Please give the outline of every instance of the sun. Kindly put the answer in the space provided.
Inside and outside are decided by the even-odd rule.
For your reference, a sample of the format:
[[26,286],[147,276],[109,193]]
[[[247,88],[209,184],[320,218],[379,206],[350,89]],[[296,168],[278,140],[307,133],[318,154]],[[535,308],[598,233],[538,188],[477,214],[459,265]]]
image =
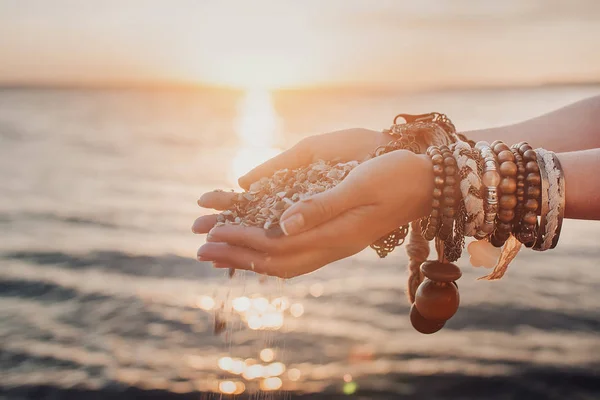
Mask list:
[[232,162],[230,180],[235,183],[238,178],[256,166],[279,153],[280,149],[275,146],[278,140],[279,130],[279,118],[275,110],[270,92],[266,89],[255,88],[247,90],[238,107],[238,115],[236,123],[236,132],[239,144]]

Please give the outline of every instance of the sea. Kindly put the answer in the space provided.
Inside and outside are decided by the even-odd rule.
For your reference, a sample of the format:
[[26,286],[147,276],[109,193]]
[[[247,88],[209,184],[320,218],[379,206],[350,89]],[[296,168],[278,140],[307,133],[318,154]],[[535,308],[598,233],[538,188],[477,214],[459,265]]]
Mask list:
[[382,260],[370,249],[322,268],[314,273],[286,281],[238,272],[232,278],[194,256],[206,237],[190,232],[194,218],[214,212],[196,206],[200,194],[215,189],[237,189],[236,178],[251,167],[309,135],[353,127],[387,129],[397,113],[444,112],[463,131],[518,122],[600,93],[600,86],[580,85],[408,92],[400,90],[337,89],[291,90],[287,91],[159,88],[140,89],[0,88],[0,399],[279,399],[600,399],[600,222],[566,220],[558,248],[544,253],[523,250],[500,281],[477,281],[487,271],[471,267],[466,256],[459,259],[461,304],[458,313],[435,335],[420,335],[410,326],[405,289],[407,259],[402,246]]

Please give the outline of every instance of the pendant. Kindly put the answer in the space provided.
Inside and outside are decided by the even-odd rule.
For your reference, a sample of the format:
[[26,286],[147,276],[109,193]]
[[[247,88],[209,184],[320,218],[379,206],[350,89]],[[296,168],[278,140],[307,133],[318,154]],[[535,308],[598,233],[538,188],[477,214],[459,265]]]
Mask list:
[[481,240],[473,241],[468,245],[467,249],[470,256],[470,262],[472,266],[477,267],[494,268],[497,264],[503,249],[494,246],[487,240],[483,239]]
[[455,264],[436,261],[426,261],[420,266],[421,271],[426,278],[419,286],[416,292],[415,301],[411,308],[410,315],[411,323],[416,330],[425,334],[430,334],[439,331],[445,324],[456,312],[459,306],[459,296],[458,287],[455,281],[459,279],[462,275],[461,271]]

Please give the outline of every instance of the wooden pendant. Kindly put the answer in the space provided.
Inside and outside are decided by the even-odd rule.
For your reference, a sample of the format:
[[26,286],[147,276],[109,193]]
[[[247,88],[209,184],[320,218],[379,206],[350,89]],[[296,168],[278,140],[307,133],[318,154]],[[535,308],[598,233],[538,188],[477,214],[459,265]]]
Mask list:
[[430,334],[438,331],[444,326],[446,321],[452,317],[456,312],[458,308],[460,300],[458,286],[455,281],[459,279],[462,275],[461,271],[455,264],[432,260],[424,262],[421,266],[421,271],[426,278],[417,289],[415,297],[415,303],[411,306],[410,317],[411,323],[415,329],[421,333]]
[[459,296],[457,288],[449,282],[436,282],[426,278],[420,285],[417,290],[415,300],[415,305],[421,315],[427,319],[440,321],[441,320],[445,321],[451,318],[457,310],[459,305]]
[[431,334],[436,332],[443,328],[445,321],[432,321],[424,318],[419,312],[414,304],[412,304],[410,312],[410,320],[413,327],[419,332],[425,334]]

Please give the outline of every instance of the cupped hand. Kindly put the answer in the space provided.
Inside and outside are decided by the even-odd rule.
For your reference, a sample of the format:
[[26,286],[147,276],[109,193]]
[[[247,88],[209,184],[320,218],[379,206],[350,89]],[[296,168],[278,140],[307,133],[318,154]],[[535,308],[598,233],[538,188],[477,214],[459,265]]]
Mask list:
[[263,177],[268,177],[272,175],[278,170],[286,168],[292,169],[307,165],[318,160],[332,161],[336,159],[343,161],[364,161],[378,147],[389,143],[392,139],[389,134],[360,128],[355,128],[307,137],[288,150],[258,166],[239,179],[238,183],[243,189],[248,189],[249,185]]
[[[216,268],[231,268],[252,270],[258,273],[288,278],[311,272],[334,261],[356,254],[376,240],[400,226],[427,214],[430,209],[433,186],[433,175],[431,163],[428,157],[402,150],[398,150],[369,160],[359,165],[336,187],[295,203],[280,217],[286,234],[275,238],[267,235],[267,231],[261,228],[227,225],[213,228],[214,216],[199,217],[195,222],[192,229],[195,233],[208,233],[207,243],[198,250],[198,260],[213,261]],[[217,192],[203,196],[199,202],[201,206],[225,210],[230,205],[234,195],[229,193]]]

